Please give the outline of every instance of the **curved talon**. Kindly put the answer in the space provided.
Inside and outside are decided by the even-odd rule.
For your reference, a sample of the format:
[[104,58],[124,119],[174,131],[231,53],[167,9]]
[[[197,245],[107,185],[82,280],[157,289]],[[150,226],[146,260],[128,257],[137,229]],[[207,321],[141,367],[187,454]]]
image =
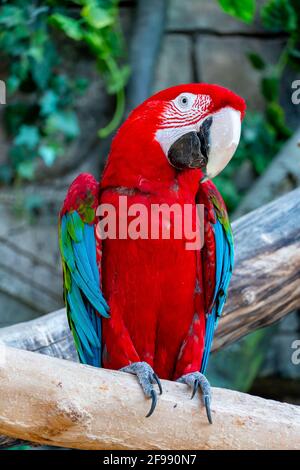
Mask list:
[[204,396],[204,402],[206,410],[208,420],[211,425],[213,423],[212,420],[210,405],[210,400],[208,396]]
[[153,376],[153,378],[157,384],[159,389],[160,395],[162,395],[162,387],[161,382],[156,373],[154,373]]
[[152,401],[150,409],[146,417],[150,417],[153,413],[156,407],[158,398],[157,392],[154,389],[154,384],[156,383],[158,387],[160,395],[162,394],[162,386],[159,378],[150,365],[144,361],[132,363],[120,369],[124,372],[134,374],[137,378],[140,384],[146,398],[152,398]]
[[205,407],[208,421],[212,425],[212,418],[210,405],[211,397],[211,392],[210,385],[206,377],[202,373],[198,372],[192,372],[182,376],[177,380],[182,383],[186,384],[193,389],[192,392],[191,399],[193,399],[197,392],[199,388],[203,398],[203,403]]
[[199,381],[197,378],[194,383],[193,390],[192,394],[191,399],[193,399],[195,395],[199,385]]
[[156,407],[157,401],[157,395],[156,391],[152,389],[151,392],[152,402],[151,407],[147,415],[146,414],[146,418],[150,417],[153,413]]

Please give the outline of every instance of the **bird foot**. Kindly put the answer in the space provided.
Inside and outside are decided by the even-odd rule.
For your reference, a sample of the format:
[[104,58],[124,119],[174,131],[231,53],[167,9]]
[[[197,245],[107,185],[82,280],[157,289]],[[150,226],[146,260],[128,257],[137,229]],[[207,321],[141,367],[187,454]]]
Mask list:
[[146,417],[150,417],[153,413],[155,409],[157,402],[157,393],[154,389],[153,384],[157,383],[159,390],[160,394],[162,394],[162,388],[160,380],[153,370],[151,366],[145,362],[136,362],[131,364],[120,369],[121,371],[129,373],[136,375],[146,397],[148,398],[152,398],[152,401],[150,409]]
[[208,420],[210,424],[212,424],[212,420],[210,404],[211,400],[211,388],[209,383],[207,379],[204,375],[199,372],[194,372],[181,376],[177,381],[181,383],[185,383],[193,389],[191,399],[193,399],[198,389],[200,389],[202,393],[203,398],[203,402],[205,406]]

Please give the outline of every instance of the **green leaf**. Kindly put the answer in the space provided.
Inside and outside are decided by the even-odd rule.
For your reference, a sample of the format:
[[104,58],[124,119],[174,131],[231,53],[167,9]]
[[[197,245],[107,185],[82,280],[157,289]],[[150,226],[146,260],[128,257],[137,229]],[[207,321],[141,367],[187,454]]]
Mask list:
[[105,9],[98,6],[96,2],[90,2],[81,10],[81,15],[86,21],[89,25],[96,29],[101,29],[110,25],[114,23],[114,18],[110,11]]
[[55,148],[45,145],[41,145],[38,150],[38,153],[39,155],[43,160],[47,167],[48,166],[52,166],[57,156]]
[[51,114],[47,120],[45,130],[47,134],[52,134],[58,132],[63,133],[67,138],[73,139],[78,136],[80,131],[77,116],[74,111],[61,111]]
[[74,40],[79,41],[82,39],[83,35],[83,31],[79,21],[64,15],[63,14],[55,13],[49,17],[49,23],[61,30],[70,38]]
[[7,85],[7,90],[10,95],[16,92],[18,89],[20,85],[20,80],[18,76],[12,75],[8,78],[8,79],[6,83]]
[[253,67],[257,70],[262,70],[264,69],[266,65],[263,59],[259,54],[252,52],[251,52],[247,54],[249,60]]
[[264,96],[267,101],[277,101],[279,96],[279,79],[276,77],[264,77],[261,82],[261,87],[263,96]]
[[33,126],[22,125],[20,128],[19,132],[14,141],[14,144],[20,146],[25,145],[28,149],[32,150],[36,147],[39,141],[40,137],[39,131],[37,127]]
[[6,5],[0,8],[0,25],[2,25],[6,27],[6,28],[10,28],[18,25],[25,21],[23,12],[22,8],[17,7],[17,6],[10,5]]
[[291,132],[289,128],[288,128],[286,124],[284,111],[279,104],[275,102],[272,102],[267,105],[267,109],[266,111],[268,120],[273,127],[277,131],[279,138],[287,139],[291,136]]
[[52,90],[48,90],[42,97],[39,104],[40,104],[40,112],[42,116],[46,116],[56,111],[58,102],[58,97],[56,93]]
[[39,29],[33,34],[31,34],[31,41],[30,46],[28,50],[28,55],[38,62],[40,62],[43,60],[45,51],[45,47],[48,39],[48,36],[45,30],[41,29]]
[[103,39],[97,32],[93,31],[87,31],[84,35],[84,39],[87,44],[91,49],[93,51],[97,54],[102,53],[102,52],[105,47],[105,42]]
[[128,80],[130,73],[130,67],[126,65],[121,68],[117,68],[114,72],[109,75],[106,81],[107,81],[107,90],[109,94],[115,94],[119,92],[120,90],[124,88]]
[[53,72],[53,68],[57,65],[58,61],[58,55],[52,42],[48,41],[44,49],[42,60],[38,61],[32,59],[31,64],[31,73],[34,80],[37,86],[41,90],[45,90],[49,83],[52,77]]
[[35,171],[35,162],[32,160],[28,161],[25,161],[20,163],[17,167],[17,171],[18,175],[25,179],[29,180],[33,180]]
[[247,23],[251,23],[254,18],[256,8],[256,4],[255,0],[218,0],[221,7],[224,11],[230,15],[235,17]]
[[291,4],[288,0],[269,0],[268,3],[263,6],[261,10],[261,16],[262,22],[265,28],[271,31],[276,32],[283,32],[281,31],[292,32],[297,29],[297,15],[295,10]]
[[26,80],[29,72],[30,64],[27,55],[25,55],[19,60],[13,61],[12,65],[11,66],[11,74],[15,76],[22,82]]

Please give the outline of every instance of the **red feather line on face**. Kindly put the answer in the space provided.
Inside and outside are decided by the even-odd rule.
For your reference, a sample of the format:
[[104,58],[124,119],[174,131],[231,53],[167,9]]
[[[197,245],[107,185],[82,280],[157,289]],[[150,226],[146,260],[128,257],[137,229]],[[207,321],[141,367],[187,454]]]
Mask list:
[[189,125],[197,124],[204,116],[208,114],[211,108],[211,98],[207,95],[197,95],[194,103],[191,109],[184,111],[179,110],[176,106],[172,101],[167,104],[165,110],[162,115],[162,121],[160,125],[160,129],[173,128],[178,128],[183,127]]

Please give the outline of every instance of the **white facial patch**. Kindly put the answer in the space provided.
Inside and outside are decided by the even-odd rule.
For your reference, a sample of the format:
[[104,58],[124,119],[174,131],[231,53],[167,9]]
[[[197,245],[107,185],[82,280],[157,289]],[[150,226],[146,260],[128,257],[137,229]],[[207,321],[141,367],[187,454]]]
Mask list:
[[166,156],[172,144],[183,135],[189,132],[194,131],[198,132],[201,123],[211,103],[211,98],[207,95],[198,95],[191,93],[182,93],[173,100],[168,103],[161,117],[161,122],[160,129],[155,133],[155,138],[161,146]]

